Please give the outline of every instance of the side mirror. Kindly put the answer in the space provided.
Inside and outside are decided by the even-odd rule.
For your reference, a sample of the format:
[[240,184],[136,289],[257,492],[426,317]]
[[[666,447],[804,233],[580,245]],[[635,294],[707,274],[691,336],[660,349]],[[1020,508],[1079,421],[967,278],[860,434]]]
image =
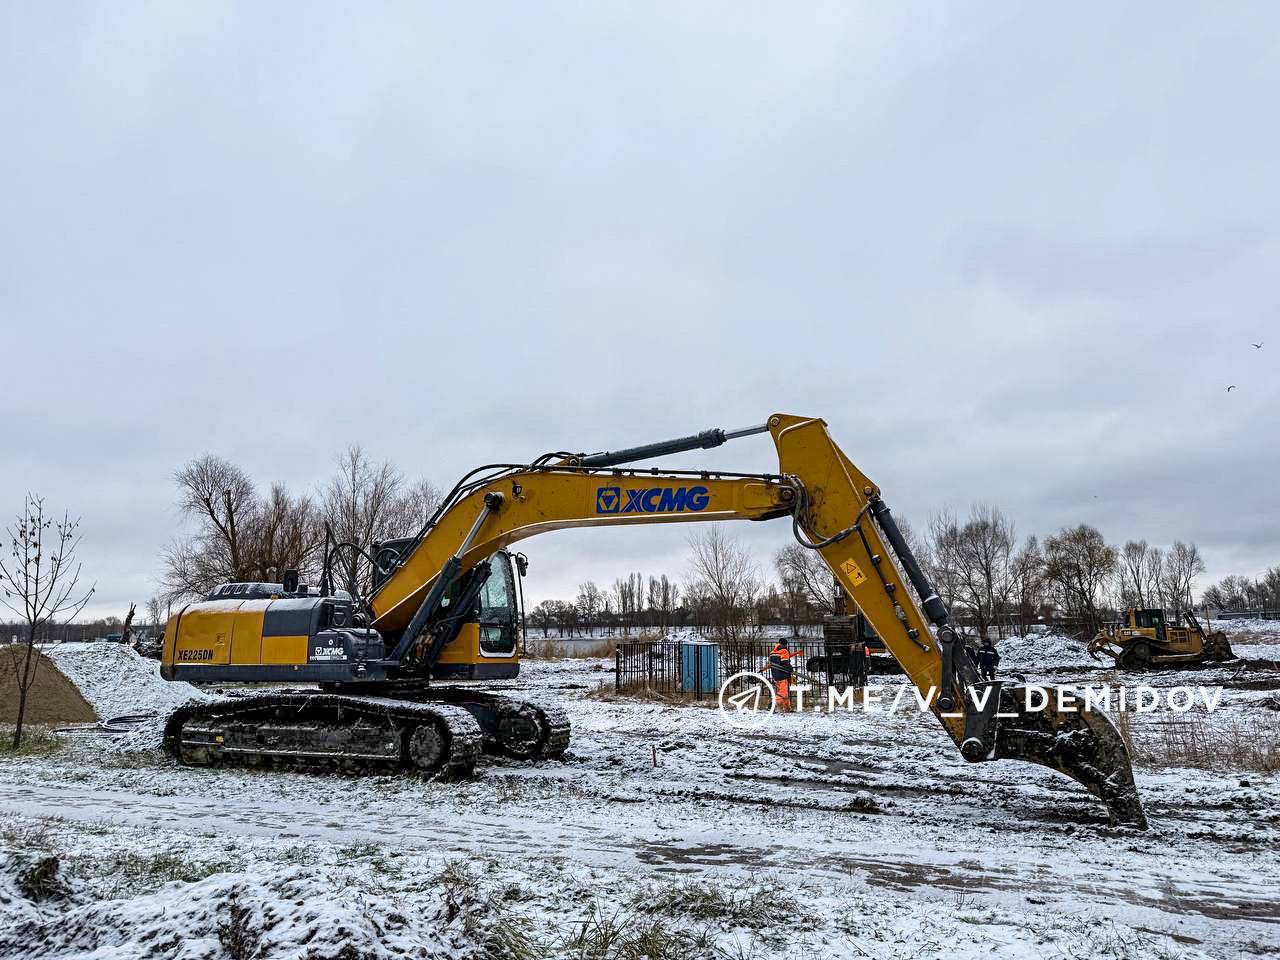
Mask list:
[[513,558],[519,575],[522,578],[527,575],[528,565],[528,557],[522,553],[516,553]]
[[284,570],[282,580],[283,592],[287,594],[293,594],[297,593],[299,582],[299,571],[295,569]]

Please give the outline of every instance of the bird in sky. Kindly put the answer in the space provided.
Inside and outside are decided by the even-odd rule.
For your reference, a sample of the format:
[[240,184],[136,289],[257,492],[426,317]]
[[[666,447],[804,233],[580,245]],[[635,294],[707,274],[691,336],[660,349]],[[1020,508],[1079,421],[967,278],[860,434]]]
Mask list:
[[1259,342],[1257,343],[1252,343],[1251,345],[1256,349],[1261,349],[1263,345],[1263,342]]
[[1235,389],[1236,385],[1232,384],[1234,385],[1228,385],[1227,389],[1228,394],[1231,390]]

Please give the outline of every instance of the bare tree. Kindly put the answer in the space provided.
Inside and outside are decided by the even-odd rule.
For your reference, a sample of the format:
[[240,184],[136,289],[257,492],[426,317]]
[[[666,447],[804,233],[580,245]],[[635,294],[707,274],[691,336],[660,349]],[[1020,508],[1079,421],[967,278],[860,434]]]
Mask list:
[[38,633],[59,618],[72,619],[82,610],[94,593],[92,585],[82,593],[79,587],[81,565],[75,555],[80,542],[79,519],[73,520],[65,511],[61,521],[47,515],[43,498],[28,493],[21,512],[7,532],[11,547],[9,558],[0,560],[0,603],[18,616],[25,629],[25,644],[12,647],[13,670],[18,689],[18,706],[12,747],[15,751],[21,746],[27,702],[39,667],[35,646]]
[[1223,610],[1245,610],[1249,604],[1250,595],[1258,591],[1255,582],[1246,577],[1238,575],[1229,575],[1217,583],[1205,589],[1202,599],[1206,605]]
[[1245,599],[1244,605],[1246,609],[1260,610],[1275,602],[1278,595],[1272,592],[1265,578],[1250,580],[1244,577],[1245,581],[1244,591]]
[[286,569],[296,569],[305,573],[314,571],[322,542],[320,514],[310,497],[290,495],[283,485],[275,484],[255,515],[250,544],[248,571],[251,579],[268,582],[278,580]]
[[[323,518],[331,529],[336,542],[353,544],[372,554],[374,545],[386,540],[413,535],[420,529],[435,511],[442,499],[438,490],[425,479],[408,486],[391,462],[373,463],[359,445],[350,445],[338,458],[338,471],[324,490],[321,503]],[[359,552],[352,550],[339,551],[336,575],[339,584],[352,594],[361,594],[369,571]]]
[[1246,611],[1265,608],[1270,599],[1264,580],[1235,575],[1231,575],[1205,591],[1203,599],[1206,604],[1230,611]]
[[1091,635],[1100,627],[1099,603],[1118,564],[1118,555],[1115,548],[1107,544],[1101,532],[1086,523],[1074,527],[1064,528],[1045,541],[1045,575],[1054,599],[1067,615],[1077,619],[1084,633]]
[[549,627],[555,623],[555,604],[559,601],[551,600],[543,600],[530,611],[528,617],[530,625],[541,630],[543,638],[547,638]]
[[395,532],[392,536],[409,536],[417,533],[432,517],[443,502],[444,496],[440,490],[424,477],[402,489],[394,504],[390,526]]
[[605,610],[606,602],[603,593],[594,581],[588,581],[579,585],[579,592],[576,602],[577,617],[583,622],[586,634],[590,636],[599,619]]
[[744,634],[756,596],[761,587],[756,565],[749,549],[736,540],[725,535],[718,525],[714,525],[689,541],[692,551],[691,568],[698,581],[705,585],[710,625],[718,634],[728,639],[736,639]]
[[1146,540],[1126,542],[1119,554],[1119,592],[1121,605],[1141,609],[1152,608],[1160,603],[1160,581],[1163,557],[1160,549],[1148,544]]
[[578,620],[578,614],[574,604],[559,600],[549,599],[541,601],[530,613],[529,620],[533,626],[542,630],[543,638],[547,637],[550,628],[555,627],[560,637],[573,636]]
[[1263,575],[1260,580],[1268,599],[1271,604],[1280,604],[1280,566],[1269,568]]
[[1204,572],[1205,565],[1196,545],[1176,541],[1165,555],[1161,571],[1160,581],[1163,604],[1177,616],[1184,610],[1190,609],[1193,605],[1192,593],[1196,577]]
[[629,635],[633,627],[637,625],[644,604],[643,577],[638,572],[629,575],[624,579],[616,579],[612,591],[623,635]]
[[195,535],[175,542],[166,550],[164,581],[169,598],[204,596],[219,583],[230,581],[277,581],[286,569],[299,569],[304,575],[315,572],[322,540],[320,514],[310,497],[291,495],[282,484],[273,485],[268,496],[260,498],[246,474],[234,465],[210,454],[189,463],[174,476],[180,490],[179,505],[183,512],[198,524]]
[[1045,598],[1045,561],[1036,536],[1029,536],[1019,551],[1012,557],[1009,568],[1010,595],[1016,609],[1016,617],[1024,634],[1028,633],[1031,625],[1037,618]]
[[[321,512],[336,541],[354,544],[367,551],[375,540],[382,540],[394,535],[389,531],[402,478],[389,461],[376,464],[372,463],[358,444],[347,447],[338,458],[338,470],[325,489],[321,504]],[[352,549],[341,554],[336,577],[339,583],[353,595],[360,594],[358,573],[360,554]]]
[[172,593],[180,595],[201,595],[221,580],[239,580],[244,558],[244,532],[257,505],[253,484],[240,468],[214,455],[206,454],[187,463],[174,477],[179,489],[179,507],[184,514],[195,519],[202,527],[195,538],[173,545],[166,557],[166,583]]
[[929,527],[931,562],[941,581],[951,594],[949,600],[972,617],[978,634],[984,637],[992,624],[999,624],[999,615],[1010,607],[1010,564],[1015,544],[1014,525],[997,507],[975,503],[967,520],[962,525],[949,513],[939,514],[932,519]]
[[947,510],[942,510],[929,519],[924,538],[913,547],[912,551],[937,592],[949,609],[958,613],[962,603],[962,586],[958,566],[945,555],[938,542],[949,530],[958,529],[959,523],[954,514]]
[[146,603],[148,625],[154,630],[162,629],[165,624],[164,611],[160,598],[156,596],[152,596]]
[[783,594],[794,594],[821,614],[837,614],[839,587],[832,574],[830,568],[819,552],[794,543],[781,548],[775,556],[775,563],[783,588]]
[[654,624],[664,631],[670,626],[679,603],[680,588],[664,574],[659,577],[650,577],[648,583],[648,608]]
[[811,621],[818,615],[815,606],[811,603],[809,591],[801,580],[793,573],[780,570],[781,591],[771,585],[770,592],[770,602],[776,602],[783,621],[790,625],[794,636],[798,636],[800,632],[800,625]]
[[556,600],[554,611],[555,622],[560,636],[565,636],[566,630],[571,639],[579,629],[580,619],[578,609],[575,604],[564,601]]
[[690,625],[704,629],[711,623],[712,617],[710,612],[712,607],[711,590],[710,585],[693,571],[685,573],[683,584],[681,588],[682,602],[677,614],[678,626]]

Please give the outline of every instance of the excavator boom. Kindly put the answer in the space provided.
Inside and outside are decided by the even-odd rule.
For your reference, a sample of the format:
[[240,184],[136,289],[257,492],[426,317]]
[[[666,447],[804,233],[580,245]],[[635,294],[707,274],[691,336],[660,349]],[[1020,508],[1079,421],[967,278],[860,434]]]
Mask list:
[[[533,534],[570,527],[790,517],[799,543],[819,552],[969,762],[1016,759],[1051,767],[1079,781],[1105,803],[1113,822],[1146,827],[1125,744],[1105,714],[1073,708],[1049,690],[1030,697],[1025,688],[981,681],[950,620],[946,605],[933,590],[876,487],[835,444],[821,419],[775,414],[763,427],[731,432],[712,430],[679,440],[601,454],[548,456],[530,465],[495,466],[460,483],[420,535],[380,561],[385,572],[368,605],[374,629],[397,640],[385,663],[392,670],[432,664],[451,637],[443,612],[452,589],[496,551]],[[731,438],[768,430],[780,460],[778,474],[739,474],[703,471],[666,471],[630,465],[634,460],[718,445]]]

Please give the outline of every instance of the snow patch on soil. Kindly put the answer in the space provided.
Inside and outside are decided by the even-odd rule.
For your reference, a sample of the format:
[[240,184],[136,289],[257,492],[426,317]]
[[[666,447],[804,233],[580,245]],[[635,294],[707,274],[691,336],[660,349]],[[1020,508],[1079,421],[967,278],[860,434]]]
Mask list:
[[134,650],[121,644],[107,643],[68,643],[49,647],[44,652],[75,685],[104,720],[120,715],[153,713],[163,715],[192,700],[209,700],[214,698],[186,682],[164,680],[159,673],[159,662],[141,657]]

